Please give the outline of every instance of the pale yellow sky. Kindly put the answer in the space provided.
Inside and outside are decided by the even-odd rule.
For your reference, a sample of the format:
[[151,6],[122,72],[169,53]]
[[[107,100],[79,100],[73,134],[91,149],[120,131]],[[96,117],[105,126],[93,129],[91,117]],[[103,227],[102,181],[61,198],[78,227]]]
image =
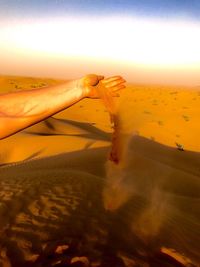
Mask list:
[[74,78],[79,77],[87,73],[101,73],[106,76],[118,74],[124,76],[129,82],[156,83],[170,83],[192,85],[200,85],[200,24],[192,22],[154,20],[139,18],[108,17],[103,19],[71,18],[67,18],[38,20],[25,22],[26,21],[10,21],[1,22],[0,41],[0,73],[5,74],[54,77],[63,78]]

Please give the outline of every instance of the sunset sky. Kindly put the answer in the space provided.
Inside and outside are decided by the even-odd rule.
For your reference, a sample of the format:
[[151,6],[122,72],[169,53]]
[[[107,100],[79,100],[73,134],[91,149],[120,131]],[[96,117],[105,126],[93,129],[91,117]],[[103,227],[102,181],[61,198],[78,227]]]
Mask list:
[[7,74],[69,78],[75,78],[90,73],[100,73],[106,76],[118,74],[124,76],[129,82],[156,83],[168,83],[200,85],[200,1],[196,0],[139,0],[109,0],[105,1],[81,0],[45,0],[36,1],[20,0],[0,0],[0,74]]

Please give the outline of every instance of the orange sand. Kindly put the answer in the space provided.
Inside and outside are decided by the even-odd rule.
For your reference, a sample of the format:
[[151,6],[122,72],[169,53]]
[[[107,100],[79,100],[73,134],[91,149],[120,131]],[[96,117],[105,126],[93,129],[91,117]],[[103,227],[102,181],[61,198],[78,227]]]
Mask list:
[[[199,214],[200,204],[200,143],[199,139],[200,133],[200,88],[185,88],[161,86],[128,85],[117,101],[119,105],[121,150],[124,154],[121,164],[115,167],[107,160],[109,151],[112,130],[108,112],[99,100],[86,99],[64,111],[15,135],[0,141],[0,187],[0,226],[0,262],[3,267],[12,266],[68,266],[79,260],[79,266],[142,266],[164,267],[171,266],[198,266],[200,259],[200,218]],[[44,79],[3,76],[0,80],[0,92],[22,90],[61,82],[50,79]],[[178,151],[176,143],[183,145],[185,151]]]

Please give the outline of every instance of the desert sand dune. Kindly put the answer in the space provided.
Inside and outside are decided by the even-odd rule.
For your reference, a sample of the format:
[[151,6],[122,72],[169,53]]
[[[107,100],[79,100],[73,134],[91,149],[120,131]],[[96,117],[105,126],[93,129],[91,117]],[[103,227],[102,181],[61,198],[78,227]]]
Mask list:
[[[42,261],[46,262],[44,266],[49,266],[46,253],[52,254],[51,264],[57,259],[53,252],[57,245],[68,245],[73,251],[62,255],[66,261],[75,256],[87,256],[91,262],[101,262],[102,266],[109,266],[110,262],[114,261],[115,267],[122,260],[123,256],[134,262],[141,262],[142,266],[152,261],[153,266],[159,266],[160,258],[155,256],[161,247],[172,248],[191,259],[196,263],[200,260],[199,253],[200,236],[199,213],[200,184],[199,175],[185,171],[180,168],[171,167],[163,161],[158,163],[142,153],[144,145],[146,150],[150,153],[151,147],[157,146],[157,152],[164,156],[168,154],[170,149],[139,137],[132,142],[137,144],[130,153],[131,160],[124,171],[125,175],[118,189],[111,187],[116,181],[106,182],[104,164],[109,150],[104,148],[90,149],[86,151],[74,152],[31,161],[11,166],[3,166],[0,171],[1,183],[1,217],[1,242],[2,250],[7,250],[6,254],[13,266],[29,266],[30,261],[35,261],[35,266],[39,266]],[[199,153],[189,153],[189,157],[194,159],[194,162],[199,160]],[[175,265],[166,265],[163,260],[162,266],[177,266]],[[123,196],[128,194],[128,198],[124,200]],[[109,210],[105,208],[109,201]],[[175,150],[169,153],[180,153]],[[191,167],[195,168],[191,161]],[[187,158],[186,152],[183,157]],[[140,154],[140,144],[142,149]],[[131,193],[127,188],[131,188]]]
[[[100,101],[86,99],[67,110],[49,119],[1,141],[0,194],[0,266],[100,266],[104,267],[117,266],[169,267],[178,266],[200,266],[200,173],[199,126],[197,122],[199,113],[199,92],[193,89],[160,87],[138,86],[128,86],[127,91],[122,93],[120,111],[122,118],[122,130],[129,142],[123,158],[123,164],[116,165],[108,160],[110,148],[111,132],[108,115]],[[4,77],[4,85],[11,79],[17,79],[23,85],[22,78]],[[176,142],[184,145],[184,152],[177,149]],[[26,78],[26,84],[31,84],[31,78]],[[168,108],[164,108],[167,102]],[[187,114],[182,111],[187,110]]]

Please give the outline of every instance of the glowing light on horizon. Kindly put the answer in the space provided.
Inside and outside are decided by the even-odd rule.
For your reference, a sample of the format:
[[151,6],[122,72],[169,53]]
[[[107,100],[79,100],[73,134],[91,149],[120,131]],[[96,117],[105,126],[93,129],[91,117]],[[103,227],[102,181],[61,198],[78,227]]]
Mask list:
[[66,57],[84,57],[96,59],[116,60],[131,63],[155,66],[197,65],[200,66],[200,24],[194,24],[191,22],[182,22],[178,21],[168,22],[135,18],[111,18],[91,19],[81,18],[77,19],[69,18],[63,19],[32,22],[28,24],[23,23],[19,23],[15,25],[7,25],[1,26],[0,39],[0,47],[6,47],[11,50],[20,50],[25,52],[56,55]]

